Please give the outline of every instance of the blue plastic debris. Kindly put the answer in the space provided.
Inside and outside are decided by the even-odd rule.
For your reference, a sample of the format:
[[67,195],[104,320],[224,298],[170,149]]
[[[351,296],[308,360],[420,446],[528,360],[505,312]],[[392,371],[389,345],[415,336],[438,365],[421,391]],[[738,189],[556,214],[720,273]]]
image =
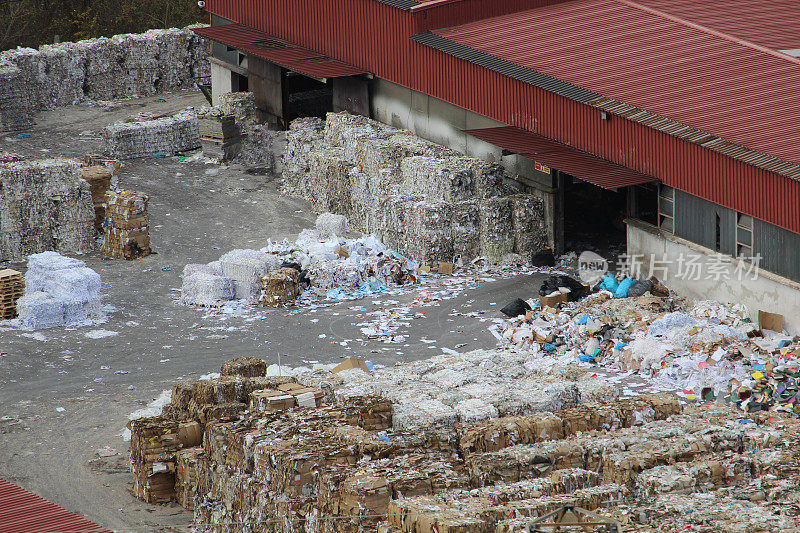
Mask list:
[[549,343],[545,343],[542,348],[543,348],[543,350],[549,353],[555,352],[556,351],[556,347],[553,344]]
[[20,133],[15,136],[16,139],[21,139],[28,138],[32,137],[30,133]]
[[628,295],[628,291],[634,284],[636,280],[631,278],[627,278],[620,282],[614,294],[615,298],[626,298]]

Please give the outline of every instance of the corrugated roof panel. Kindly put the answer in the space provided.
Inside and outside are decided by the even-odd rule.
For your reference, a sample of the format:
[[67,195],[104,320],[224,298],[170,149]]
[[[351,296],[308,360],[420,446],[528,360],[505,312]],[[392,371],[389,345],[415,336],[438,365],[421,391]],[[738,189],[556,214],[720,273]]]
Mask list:
[[294,71],[316,78],[332,78],[363,74],[364,70],[308,49],[237,23],[223,25],[193,28],[196,33],[218,42],[256,56],[260,57]]
[[463,130],[468,134],[492,144],[535,160],[603,188],[611,189],[655,181],[656,179],[627,168],[614,164],[568,146],[558,143],[536,134],[514,127],[496,127],[490,128]]
[[111,533],[110,531],[33,494],[5,480],[0,477],[0,533]]
[[[505,61],[583,89],[741,145],[795,163],[800,160],[800,61],[756,44],[684,21],[671,14],[653,10],[663,6],[656,0],[649,0],[640,4],[627,0],[575,0],[434,31],[437,35],[455,44],[470,48],[498,61]],[[704,17],[710,21],[719,12],[718,27],[734,31],[722,14],[729,4],[705,3]],[[755,4],[756,0],[733,0],[742,9]],[[781,39],[791,39],[792,28],[785,24]],[[688,15],[695,12],[682,3]],[[745,23],[747,29],[756,24]]]

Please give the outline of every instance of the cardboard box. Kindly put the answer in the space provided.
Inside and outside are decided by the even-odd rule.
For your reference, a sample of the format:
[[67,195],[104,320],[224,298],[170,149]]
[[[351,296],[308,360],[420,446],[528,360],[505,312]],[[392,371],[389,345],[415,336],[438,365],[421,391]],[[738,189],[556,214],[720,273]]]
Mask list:
[[452,275],[454,270],[454,263],[446,262],[440,262],[438,268],[438,273],[444,275]]
[[560,294],[556,296],[548,296],[540,297],[540,303],[543,308],[547,306],[552,307],[556,307],[558,304],[570,302],[570,293],[565,294]]
[[765,329],[781,333],[783,330],[783,323],[784,319],[783,315],[775,313],[771,313],[759,310],[758,315],[759,328],[763,330]]
[[178,437],[183,447],[191,447],[198,446],[202,443],[203,429],[199,423],[195,421],[191,421],[189,422],[179,423],[178,430]]
[[337,373],[346,370],[356,368],[361,368],[364,372],[369,372],[369,370],[365,363],[363,359],[354,357],[352,357],[347,359],[335,367],[332,371],[332,373]]

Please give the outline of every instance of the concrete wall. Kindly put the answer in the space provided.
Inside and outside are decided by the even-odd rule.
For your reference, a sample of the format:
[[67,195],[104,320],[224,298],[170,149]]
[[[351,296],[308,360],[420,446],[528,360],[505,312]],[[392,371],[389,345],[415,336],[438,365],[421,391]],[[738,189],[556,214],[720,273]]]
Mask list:
[[212,105],[215,106],[219,105],[219,96],[222,94],[231,92],[232,88],[232,79],[231,72],[232,72],[227,64],[214,58],[210,58],[211,66],[212,96]]
[[[709,299],[746,305],[753,321],[757,323],[759,310],[782,314],[784,318],[784,329],[791,334],[800,333],[800,284],[772,273],[760,269],[753,273],[748,263],[739,263],[732,257],[722,255],[684,239],[667,234],[648,224],[635,220],[627,220],[627,251],[629,258],[634,257],[642,264],[642,275],[649,277],[651,266],[655,268],[652,274],[660,279],[671,289],[682,295],[700,300]],[[693,275],[695,270],[700,271],[698,276]]]
[[370,96],[371,118],[395,127],[405,129],[423,138],[473,157],[503,165],[508,173],[527,187],[527,192],[542,197],[545,207],[545,221],[548,233],[547,238],[550,247],[555,248],[555,229],[558,216],[554,180],[555,172],[548,174],[535,170],[533,160],[517,155],[503,156],[501,148],[464,133],[462,130],[505,126],[507,125],[427,95],[381,79],[373,79]]

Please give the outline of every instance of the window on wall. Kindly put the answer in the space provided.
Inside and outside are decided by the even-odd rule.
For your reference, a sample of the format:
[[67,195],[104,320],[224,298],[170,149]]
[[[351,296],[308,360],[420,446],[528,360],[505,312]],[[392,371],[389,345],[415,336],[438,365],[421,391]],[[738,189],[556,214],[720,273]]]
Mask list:
[[749,258],[753,256],[752,244],[753,240],[752,234],[753,230],[753,221],[752,217],[741,213],[737,213],[736,238],[736,253],[738,257]]
[[658,207],[658,226],[661,230],[675,234],[674,213],[674,204],[675,192],[673,188],[661,185],[659,188]]

